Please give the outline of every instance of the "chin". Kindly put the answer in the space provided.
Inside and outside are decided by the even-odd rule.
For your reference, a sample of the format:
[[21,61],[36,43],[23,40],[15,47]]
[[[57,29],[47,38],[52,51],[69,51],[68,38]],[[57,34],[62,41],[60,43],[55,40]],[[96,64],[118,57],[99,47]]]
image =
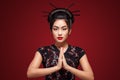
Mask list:
[[55,41],[58,43],[62,43],[66,42],[62,40],[60,41]]
[[57,41],[57,43],[63,43],[63,41]]

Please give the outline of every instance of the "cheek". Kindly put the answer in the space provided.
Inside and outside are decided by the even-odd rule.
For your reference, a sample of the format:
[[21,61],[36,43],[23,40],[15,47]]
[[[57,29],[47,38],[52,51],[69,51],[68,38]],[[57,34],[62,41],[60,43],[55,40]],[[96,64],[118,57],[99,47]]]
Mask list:
[[58,35],[56,35],[57,33],[53,31],[52,34],[54,38]]
[[69,34],[68,32],[65,32],[64,35],[65,36],[67,37]]

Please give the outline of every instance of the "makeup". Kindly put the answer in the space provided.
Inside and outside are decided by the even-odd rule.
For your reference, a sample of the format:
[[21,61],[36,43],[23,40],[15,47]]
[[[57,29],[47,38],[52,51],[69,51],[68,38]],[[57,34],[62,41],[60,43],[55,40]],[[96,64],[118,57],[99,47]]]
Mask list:
[[58,40],[62,40],[64,38],[62,37],[57,37]]

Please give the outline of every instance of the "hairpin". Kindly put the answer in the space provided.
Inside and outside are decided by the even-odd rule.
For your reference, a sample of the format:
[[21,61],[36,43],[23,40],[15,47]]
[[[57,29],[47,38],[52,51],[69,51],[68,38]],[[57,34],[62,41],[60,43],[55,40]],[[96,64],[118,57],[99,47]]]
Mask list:
[[[77,10],[71,11],[69,9],[75,5],[75,3],[73,3],[68,6],[69,7],[63,8],[67,10],[68,10],[74,15],[72,16],[80,16],[79,12],[81,11],[79,10]],[[48,17],[48,16],[50,12],[48,11],[43,11],[41,12],[45,13],[44,17]],[[48,4],[55,9],[57,9],[57,8],[54,4],[50,3]]]

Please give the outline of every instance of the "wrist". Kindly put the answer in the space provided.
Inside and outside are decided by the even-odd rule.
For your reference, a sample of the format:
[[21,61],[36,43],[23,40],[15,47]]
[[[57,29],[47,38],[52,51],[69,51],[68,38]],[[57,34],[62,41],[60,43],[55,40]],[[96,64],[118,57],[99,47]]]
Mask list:
[[56,71],[57,71],[61,69],[59,66],[55,66]]
[[67,65],[63,67],[65,68],[64,69],[68,70],[69,71],[71,66]]

